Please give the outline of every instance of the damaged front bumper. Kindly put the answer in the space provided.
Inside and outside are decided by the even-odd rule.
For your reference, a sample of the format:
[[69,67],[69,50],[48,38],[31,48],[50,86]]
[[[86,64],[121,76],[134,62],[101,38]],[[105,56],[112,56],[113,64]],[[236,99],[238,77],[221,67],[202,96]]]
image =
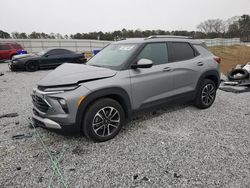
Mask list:
[[35,124],[36,125],[40,126],[41,127],[55,129],[62,129],[61,125],[58,123],[50,119],[46,118],[39,117],[38,114],[34,108],[33,111],[32,117],[33,121]]
[[79,99],[80,98],[79,93],[84,93],[88,94],[89,90],[83,86],[79,86],[74,88],[70,87],[71,90],[66,90],[66,87],[61,87],[60,86],[61,90],[56,89],[50,88],[46,91],[38,89],[39,87],[34,89],[32,94],[33,110],[32,118],[35,125],[41,127],[60,133],[65,133],[80,132],[80,127],[79,123],[76,123],[76,116],[78,111],[78,107]]

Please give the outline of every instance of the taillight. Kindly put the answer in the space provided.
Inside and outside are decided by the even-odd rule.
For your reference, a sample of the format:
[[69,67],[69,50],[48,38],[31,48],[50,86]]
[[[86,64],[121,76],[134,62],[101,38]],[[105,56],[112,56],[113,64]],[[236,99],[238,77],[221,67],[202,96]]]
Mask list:
[[221,58],[219,57],[214,57],[214,59],[219,65],[221,62]]

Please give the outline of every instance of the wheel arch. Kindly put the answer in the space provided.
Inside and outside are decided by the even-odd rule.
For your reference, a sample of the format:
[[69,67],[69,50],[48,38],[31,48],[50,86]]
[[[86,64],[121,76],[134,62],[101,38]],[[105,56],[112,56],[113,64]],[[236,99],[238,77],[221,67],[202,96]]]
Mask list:
[[196,90],[198,89],[201,83],[204,79],[209,79],[213,81],[214,81],[215,84],[218,89],[220,82],[220,76],[218,72],[218,71],[213,70],[209,70],[209,71],[204,72],[200,77],[196,86]]
[[115,100],[120,103],[123,109],[124,109],[126,119],[127,117],[128,119],[131,115],[132,110],[131,109],[131,102],[128,94],[124,89],[117,87],[113,87],[111,88],[107,88],[99,90],[89,94],[85,98],[81,103],[78,108],[76,118],[76,123],[79,128],[81,127],[82,123],[82,118],[85,114],[89,106],[91,105],[97,100],[101,98],[110,98]]
[[24,64],[25,69],[26,67],[29,63],[34,62],[37,66],[38,71],[40,68],[40,64],[39,60],[35,59],[29,59],[31,60],[27,60]]
[[10,60],[14,57],[12,56],[19,55],[17,53],[12,53],[10,56]]

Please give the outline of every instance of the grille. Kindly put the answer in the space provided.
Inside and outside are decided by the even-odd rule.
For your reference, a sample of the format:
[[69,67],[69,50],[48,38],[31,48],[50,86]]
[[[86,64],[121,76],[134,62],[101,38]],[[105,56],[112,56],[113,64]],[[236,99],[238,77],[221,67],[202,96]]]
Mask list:
[[44,101],[45,100],[40,97],[35,95],[33,95],[32,98],[33,103],[36,108],[42,112],[46,113],[48,111],[49,107],[49,105]]

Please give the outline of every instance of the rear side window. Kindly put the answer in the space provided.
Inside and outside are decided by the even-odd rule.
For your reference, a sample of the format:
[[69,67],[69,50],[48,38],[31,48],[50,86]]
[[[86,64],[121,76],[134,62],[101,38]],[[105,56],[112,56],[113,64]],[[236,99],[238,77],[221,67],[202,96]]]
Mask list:
[[17,44],[12,44],[12,47],[15,49],[22,49],[21,45]]
[[149,43],[151,44],[147,44],[140,53],[137,58],[138,60],[144,58],[152,60],[154,65],[157,65],[167,63],[168,61],[167,47],[166,43]]
[[169,44],[168,42],[169,52],[169,58],[170,62],[182,61],[191,59],[195,57],[196,55],[196,53],[189,43],[183,42],[170,42]]
[[74,53],[68,50],[62,49],[54,49],[56,50],[51,50],[51,51],[47,53],[50,55],[58,55],[69,54]]
[[9,50],[11,48],[9,46],[4,44],[0,44],[0,50]]
[[199,51],[199,53],[203,56],[207,56],[212,55],[212,52],[210,52],[206,45],[202,44],[198,44],[194,45],[194,46],[197,51]]

